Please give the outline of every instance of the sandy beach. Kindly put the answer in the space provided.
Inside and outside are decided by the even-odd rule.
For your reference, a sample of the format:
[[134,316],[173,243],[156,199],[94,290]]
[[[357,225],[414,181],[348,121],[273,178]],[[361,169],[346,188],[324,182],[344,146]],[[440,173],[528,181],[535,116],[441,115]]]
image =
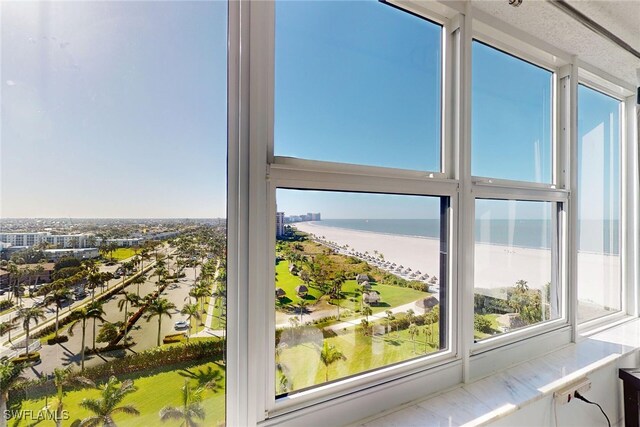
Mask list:
[[[323,240],[333,242],[339,246],[349,245],[349,249],[374,256],[374,251],[383,254],[384,260],[439,278],[439,240],[431,238],[386,234],[324,226],[316,222],[302,222],[292,224],[301,231],[319,236],[324,236]],[[513,285],[519,280],[526,280],[530,287],[540,289],[551,280],[551,250],[484,244],[477,244],[475,256],[475,287],[490,289]],[[579,299],[606,306],[615,306],[620,293],[602,284],[619,282],[619,257],[589,253],[578,253],[578,260],[580,285],[579,290]]]

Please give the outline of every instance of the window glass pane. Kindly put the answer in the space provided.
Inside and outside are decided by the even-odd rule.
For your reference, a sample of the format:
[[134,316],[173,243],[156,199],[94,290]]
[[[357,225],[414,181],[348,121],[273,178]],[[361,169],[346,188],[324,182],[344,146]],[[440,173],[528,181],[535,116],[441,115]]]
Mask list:
[[552,73],[474,40],[472,51],[472,175],[530,182],[550,183],[552,162],[551,137]]
[[477,199],[476,204],[475,229],[475,259],[474,276],[475,288],[474,321],[476,339],[481,339],[560,317],[559,289],[552,277],[552,228],[551,219],[553,204],[549,202],[490,200]]
[[440,302],[445,299],[446,244],[442,237],[446,224],[440,214],[447,209],[447,198],[278,189],[277,196],[278,203],[275,276],[276,356],[276,394],[281,395],[302,390],[319,384],[435,352],[446,346],[445,313]]
[[370,1],[282,1],[276,3],[275,82],[275,155],[307,159],[433,171],[440,170],[441,27],[380,2]]
[[621,309],[620,246],[620,156],[619,152],[620,140],[620,102],[594,90],[580,85],[578,92],[578,271],[578,317],[580,321],[586,321]]
[[[0,250],[0,368],[2,372],[2,400],[11,410],[7,425],[53,425],[56,418],[65,426],[88,423],[93,416],[111,417],[118,426],[155,426],[170,415],[185,421],[185,407],[192,411],[193,421],[212,427],[225,422],[224,316],[226,277],[226,2],[3,2],[1,22],[2,127]],[[20,373],[27,381],[14,381]],[[98,424],[112,424],[104,417]]]

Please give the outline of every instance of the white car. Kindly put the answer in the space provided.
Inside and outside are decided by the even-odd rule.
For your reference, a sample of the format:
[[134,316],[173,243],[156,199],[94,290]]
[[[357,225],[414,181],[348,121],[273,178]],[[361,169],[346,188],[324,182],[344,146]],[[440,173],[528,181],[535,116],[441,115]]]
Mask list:
[[174,323],[174,329],[179,330],[183,329],[187,329],[189,326],[188,322],[184,320],[181,320]]

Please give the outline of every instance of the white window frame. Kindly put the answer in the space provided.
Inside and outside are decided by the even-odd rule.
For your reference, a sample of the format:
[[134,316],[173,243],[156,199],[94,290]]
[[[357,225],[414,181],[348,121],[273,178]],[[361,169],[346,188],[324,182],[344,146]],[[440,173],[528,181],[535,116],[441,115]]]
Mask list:
[[[577,157],[577,128],[578,110],[577,87],[581,85],[606,95],[620,102],[619,126],[620,130],[619,140],[620,212],[619,224],[620,266],[619,276],[620,282],[621,310],[579,323],[576,317],[576,329],[579,334],[586,335],[605,325],[622,320],[628,316],[638,316],[638,305],[637,288],[627,285],[638,279],[637,272],[634,267],[638,249],[637,242],[637,231],[634,236],[633,230],[638,230],[636,223],[638,213],[634,206],[638,188],[637,179],[632,179],[634,168],[637,172],[637,162],[634,167],[633,152],[637,160],[637,147],[633,143],[633,133],[628,125],[634,121],[630,118],[629,109],[636,110],[629,105],[635,102],[633,92],[629,86],[610,75],[578,61],[577,66],[576,99],[575,103],[576,119],[576,152],[575,156],[576,182],[577,188],[577,167],[579,159]],[[576,231],[577,229],[577,203],[578,196],[576,191]],[[576,282],[576,311],[577,307],[578,284]],[[575,265],[577,282],[577,250]],[[575,244],[577,249],[577,233]]]
[[[495,367],[514,364],[577,340],[591,325],[576,325],[575,201],[571,195],[576,186],[576,99],[579,67],[621,89],[626,108],[621,155],[625,171],[621,171],[626,231],[624,235],[624,280],[634,286],[628,286],[622,300],[628,302],[625,314],[637,316],[640,297],[637,287],[639,270],[638,238],[638,147],[632,143],[637,141],[638,110],[630,87],[599,70],[593,70],[565,52],[475,9],[472,4],[393,0],[396,5],[446,25],[443,34],[443,86],[442,171],[431,174],[365,166],[348,166],[328,163],[273,157],[273,2],[229,2],[228,144],[228,250],[227,425],[298,425],[321,419],[327,426],[349,423],[490,373]],[[273,276],[275,191],[277,187],[330,189],[451,196],[452,216],[450,220],[450,352],[377,370],[349,380],[321,387],[291,403],[275,405],[273,350]],[[566,202],[566,257],[557,260],[565,274],[565,322],[559,325],[541,324],[478,347],[473,344],[473,249],[474,199],[481,194],[501,194],[506,197],[548,197]],[[514,182],[485,182],[470,176],[470,141],[471,39],[476,36],[496,47],[556,71],[557,98],[554,102],[554,138],[557,161],[553,168],[557,189]],[[602,319],[598,326],[622,319]]]

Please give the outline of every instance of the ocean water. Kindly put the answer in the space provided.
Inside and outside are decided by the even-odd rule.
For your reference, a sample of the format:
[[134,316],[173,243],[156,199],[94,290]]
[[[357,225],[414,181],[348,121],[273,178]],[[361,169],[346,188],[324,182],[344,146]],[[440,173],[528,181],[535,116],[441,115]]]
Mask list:
[[[533,219],[515,220],[494,219],[490,220],[477,220],[475,228],[476,242],[521,247],[550,249],[552,241],[552,228],[549,220],[537,220]],[[379,233],[436,238],[440,238],[440,219],[323,219],[318,225]],[[579,246],[580,251],[617,255],[619,251],[619,240],[618,221],[582,221],[579,225],[578,233],[580,237]]]

